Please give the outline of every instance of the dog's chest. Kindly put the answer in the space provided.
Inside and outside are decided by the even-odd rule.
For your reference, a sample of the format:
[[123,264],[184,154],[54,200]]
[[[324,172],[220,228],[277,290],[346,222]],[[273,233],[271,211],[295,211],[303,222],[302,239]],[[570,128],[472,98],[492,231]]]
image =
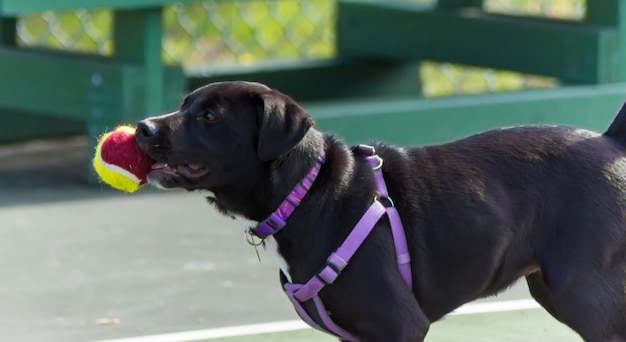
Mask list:
[[[273,262],[277,264],[280,269],[289,282],[293,282],[292,281],[289,271],[289,265],[279,251],[280,247],[277,241],[274,237],[270,235],[264,239],[263,245],[265,250],[267,254]],[[247,219],[240,216],[232,216],[236,221],[243,229],[246,235],[250,229],[257,226],[259,222]]]
[[269,257],[278,265],[282,272],[290,283],[293,282],[289,273],[289,267],[286,261],[282,256],[279,251],[279,245],[275,238],[269,235],[264,241],[264,248]]

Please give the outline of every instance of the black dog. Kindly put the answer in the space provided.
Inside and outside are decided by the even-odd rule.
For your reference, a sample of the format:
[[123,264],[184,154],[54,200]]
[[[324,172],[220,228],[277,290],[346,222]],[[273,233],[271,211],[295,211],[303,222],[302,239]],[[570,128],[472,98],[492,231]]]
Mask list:
[[[466,302],[500,292],[520,277],[526,277],[532,295],[550,314],[576,331],[587,341],[626,341],[626,111],[623,107],[605,134],[560,126],[516,127],[489,131],[447,144],[421,147],[397,147],[376,143],[376,152],[384,159],[383,176],[402,219],[409,245],[413,282],[409,289],[398,270],[388,220],[382,218],[338,279],[319,294],[335,322],[362,341],[423,341],[430,324]],[[206,189],[215,194],[210,200],[222,213],[261,222],[277,208],[298,181],[314,166],[319,155],[325,150],[326,160],[306,197],[290,217],[285,228],[273,236],[285,263],[283,281],[306,282],[320,270],[329,254],[339,246],[375,197],[375,183],[370,166],[336,137],[323,134],[313,128],[314,120],[288,96],[259,84],[243,82],[213,83],[188,95],[177,112],[139,122],[136,137],[143,151],[158,161],[148,177],[152,184],[162,188]]]

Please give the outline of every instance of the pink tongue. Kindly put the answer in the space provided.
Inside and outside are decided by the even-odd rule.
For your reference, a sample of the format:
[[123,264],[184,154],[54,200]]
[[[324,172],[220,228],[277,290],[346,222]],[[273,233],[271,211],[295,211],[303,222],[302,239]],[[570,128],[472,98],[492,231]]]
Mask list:
[[194,164],[190,164],[185,166],[187,167],[187,168],[193,171],[197,171],[203,169],[203,167],[202,165]]
[[[204,169],[205,168],[201,165],[197,164],[191,164],[187,165],[182,165],[177,167],[176,170],[183,169],[184,169],[188,170],[192,172],[196,172]],[[152,170],[173,170],[176,169],[172,167],[161,162],[155,162],[151,167]]]
[[166,164],[161,162],[156,162],[158,163],[153,164],[151,168],[153,170],[173,170],[175,169]]

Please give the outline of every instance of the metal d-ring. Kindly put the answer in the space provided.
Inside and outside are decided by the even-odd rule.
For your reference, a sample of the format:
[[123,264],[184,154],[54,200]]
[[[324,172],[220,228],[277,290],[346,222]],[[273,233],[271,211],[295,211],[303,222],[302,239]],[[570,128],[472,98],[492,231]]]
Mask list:
[[[250,230],[249,230],[244,234],[246,239],[246,240],[249,245],[256,247],[263,245],[264,241],[264,239],[263,238],[259,238]],[[257,243],[254,238],[258,238],[259,240]]]
[[372,156],[375,157],[377,161],[377,165],[373,166],[372,169],[373,170],[377,170],[381,168],[383,164],[383,160],[380,156],[376,155]]
[[261,261],[258,249],[259,246],[263,245],[264,241],[264,238],[259,238],[258,242],[254,241],[256,236],[251,232],[253,231],[249,230],[244,234],[246,238],[247,243],[255,248],[255,252],[259,262]]

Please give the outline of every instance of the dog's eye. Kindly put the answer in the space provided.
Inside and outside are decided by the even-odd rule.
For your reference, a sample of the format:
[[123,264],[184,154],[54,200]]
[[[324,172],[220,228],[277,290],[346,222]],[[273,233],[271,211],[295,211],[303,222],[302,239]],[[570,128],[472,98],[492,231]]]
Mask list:
[[209,122],[215,122],[219,121],[219,117],[214,114],[213,112],[209,111],[204,114],[204,119]]

